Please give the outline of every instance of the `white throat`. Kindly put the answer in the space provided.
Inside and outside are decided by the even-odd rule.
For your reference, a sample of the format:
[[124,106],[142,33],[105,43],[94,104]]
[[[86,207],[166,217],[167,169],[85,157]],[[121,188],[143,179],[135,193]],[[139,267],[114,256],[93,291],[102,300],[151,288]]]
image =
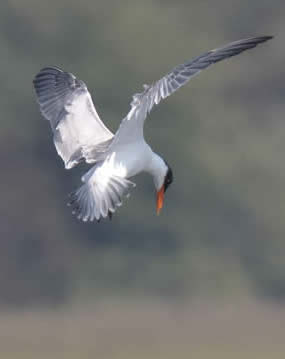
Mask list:
[[155,187],[157,191],[159,191],[163,185],[164,183],[168,168],[165,162],[160,156],[153,152],[152,160],[151,160],[147,169],[147,173],[148,171],[153,177]]

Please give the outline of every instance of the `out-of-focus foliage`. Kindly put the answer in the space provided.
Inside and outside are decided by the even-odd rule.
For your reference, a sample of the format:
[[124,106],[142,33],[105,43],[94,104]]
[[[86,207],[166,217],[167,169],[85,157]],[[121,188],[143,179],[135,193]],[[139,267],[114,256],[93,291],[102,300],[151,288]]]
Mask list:
[[[284,93],[284,15],[285,5],[283,1],[219,1],[214,5],[212,1],[127,1],[59,0],[9,0],[0,3],[0,111],[1,194],[0,211],[0,304],[56,304],[87,292],[95,297],[111,292],[123,294],[127,291],[167,296],[217,295],[235,292],[247,288],[254,293],[283,300],[285,296],[285,194],[284,189],[285,177],[284,154],[285,150]],[[172,165],[176,181],[167,193],[165,207],[159,217],[155,216],[154,195],[151,179],[144,175],[136,179],[137,185],[132,196],[116,214],[112,222],[85,224],[77,221],[66,206],[68,193],[80,184],[80,177],[86,167],[66,171],[53,146],[49,124],[40,117],[32,86],[33,75],[44,65],[57,65],[74,73],[87,83],[98,111],[107,125],[114,131],[128,110],[132,94],[141,90],[143,83],[151,83],[176,65],[210,49],[250,35],[276,35],[275,39],[228,61],[218,64],[201,74],[151,113],[145,131],[148,142]]]

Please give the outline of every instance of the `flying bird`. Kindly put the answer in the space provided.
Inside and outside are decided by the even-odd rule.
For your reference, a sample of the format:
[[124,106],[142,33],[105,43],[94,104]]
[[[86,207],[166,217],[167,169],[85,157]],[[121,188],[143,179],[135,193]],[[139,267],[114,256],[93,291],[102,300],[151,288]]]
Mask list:
[[176,67],[162,78],[151,85],[145,85],[142,92],[134,95],[129,113],[123,119],[115,135],[106,127],[98,115],[89,92],[84,82],[78,79],[72,74],[64,71],[57,67],[45,67],[36,75],[33,82],[40,110],[44,118],[48,120],[52,128],[55,147],[59,155],[63,159],[66,169],[70,169],[85,159],[85,163],[95,164],[81,177],[83,185],[70,195],[70,204],[73,209],[73,213],[80,219],[87,221],[99,220],[108,216],[111,220],[112,215],[121,204],[123,199],[135,185],[130,178],[142,172],[148,172],[153,178],[156,191],[156,212],[160,212],[163,206],[165,192],[173,181],[173,174],[169,165],[163,158],[153,151],[144,138],[144,122],[152,108],[165,98],[173,93],[201,71],[213,64],[241,53],[271,39],[273,36],[261,36],[236,41],[205,53],[183,64]]

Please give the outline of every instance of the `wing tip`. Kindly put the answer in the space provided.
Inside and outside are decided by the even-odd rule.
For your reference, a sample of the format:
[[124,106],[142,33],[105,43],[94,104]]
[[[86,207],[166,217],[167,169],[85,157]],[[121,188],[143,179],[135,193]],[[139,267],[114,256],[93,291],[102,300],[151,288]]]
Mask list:
[[266,41],[274,38],[276,36],[274,35],[265,35],[263,36],[262,36],[265,40]]
[[275,37],[272,35],[262,35],[264,36],[253,37],[252,39],[258,40],[258,43],[262,43],[272,39]]

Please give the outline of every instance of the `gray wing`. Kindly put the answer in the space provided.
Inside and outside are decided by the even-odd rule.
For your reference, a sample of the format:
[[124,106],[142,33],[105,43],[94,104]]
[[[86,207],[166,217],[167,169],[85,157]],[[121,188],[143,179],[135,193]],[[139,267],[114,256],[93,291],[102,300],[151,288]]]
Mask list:
[[54,143],[58,153],[62,158],[67,169],[71,168],[84,158],[89,162],[96,162],[109,145],[114,135],[107,128],[100,119],[93,104],[90,94],[84,82],[77,79],[73,74],[65,72],[56,67],[45,67],[36,76],[33,82],[42,115],[49,121],[54,135]]
[[157,104],[163,99],[169,96],[190,80],[194,76],[211,65],[223,60],[239,54],[242,52],[255,47],[259,44],[273,38],[270,36],[263,36],[261,37],[256,37],[240,40],[210,51],[203,54],[183,64],[176,67],[159,81],[155,82],[152,86],[144,85],[144,92],[133,95],[133,100],[131,104],[131,110],[121,124],[117,132],[113,141],[113,145],[130,140],[133,141],[135,137],[143,136],[143,128],[144,120],[155,104]]

